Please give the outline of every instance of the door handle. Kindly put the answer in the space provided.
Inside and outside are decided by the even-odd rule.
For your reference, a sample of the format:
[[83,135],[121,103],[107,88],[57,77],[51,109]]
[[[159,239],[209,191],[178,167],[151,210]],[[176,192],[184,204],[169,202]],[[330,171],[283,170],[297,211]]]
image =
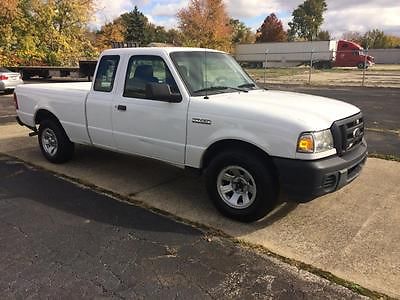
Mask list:
[[118,104],[117,109],[121,111],[126,111],[127,109],[128,108],[124,105],[119,105]]

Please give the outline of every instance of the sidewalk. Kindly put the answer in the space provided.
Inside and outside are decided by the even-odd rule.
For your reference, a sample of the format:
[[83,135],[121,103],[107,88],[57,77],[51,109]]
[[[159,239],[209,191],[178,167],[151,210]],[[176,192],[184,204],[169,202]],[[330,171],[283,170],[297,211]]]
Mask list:
[[277,210],[262,221],[252,224],[241,224],[222,217],[218,214],[207,197],[200,178],[190,176],[178,169],[155,161],[127,156],[87,147],[78,147],[75,159],[66,165],[52,165],[43,159],[38,147],[36,138],[28,138],[26,129],[13,125],[0,126],[0,151],[33,164],[102,188],[152,207],[168,212],[182,218],[218,229],[236,238],[252,244],[260,245],[279,255],[302,262],[332,273],[339,277],[394,297],[400,297],[400,163],[374,159],[369,159],[361,176],[352,184],[337,192],[304,204],[283,203]]

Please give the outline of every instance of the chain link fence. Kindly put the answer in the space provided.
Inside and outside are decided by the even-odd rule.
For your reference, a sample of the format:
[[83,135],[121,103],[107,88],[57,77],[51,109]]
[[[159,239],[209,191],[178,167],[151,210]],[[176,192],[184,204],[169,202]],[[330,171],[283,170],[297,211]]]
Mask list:
[[[400,88],[400,49],[393,49],[391,52],[386,49],[377,49],[369,50],[360,50],[323,51],[283,52],[247,53],[241,53],[235,56],[238,61],[257,82],[267,84],[291,84],[314,85],[357,86],[390,87]],[[376,54],[378,61],[372,57]],[[379,62],[385,60],[385,65]]]

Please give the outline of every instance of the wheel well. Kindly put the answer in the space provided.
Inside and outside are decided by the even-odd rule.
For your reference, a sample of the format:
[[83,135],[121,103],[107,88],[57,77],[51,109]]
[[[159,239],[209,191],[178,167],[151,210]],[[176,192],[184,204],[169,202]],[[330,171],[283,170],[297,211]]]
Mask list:
[[203,170],[207,168],[210,163],[215,156],[229,149],[233,149],[241,151],[245,151],[256,155],[263,159],[268,165],[272,167],[273,171],[276,172],[276,168],[272,161],[271,157],[265,151],[254,145],[250,143],[238,140],[228,139],[230,140],[225,140],[219,141],[211,145],[205,152],[202,159],[201,167]]
[[36,113],[35,120],[35,124],[39,124],[44,120],[49,120],[49,119],[57,121],[59,124],[59,121],[57,117],[52,113],[47,110],[43,109],[41,109]]

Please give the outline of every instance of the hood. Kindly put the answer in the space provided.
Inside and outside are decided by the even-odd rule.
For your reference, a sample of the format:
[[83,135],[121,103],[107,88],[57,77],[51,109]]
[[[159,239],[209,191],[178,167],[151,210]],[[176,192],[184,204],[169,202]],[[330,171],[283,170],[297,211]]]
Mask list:
[[249,119],[253,119],[257,121],[272,119],[279,119],[284,122],[281,124],[294,123],[300,128],[305,131],[329,129],[333,122],[359,113],[360,109],[350,104],[344,102],[323,97],[305,94],[289,92],[268,90],[255,90],[247,93],[239,92],[241,93],[219,94],[210,96],[209,101],[215,104],[215,112],[222,114],[237,114]]

